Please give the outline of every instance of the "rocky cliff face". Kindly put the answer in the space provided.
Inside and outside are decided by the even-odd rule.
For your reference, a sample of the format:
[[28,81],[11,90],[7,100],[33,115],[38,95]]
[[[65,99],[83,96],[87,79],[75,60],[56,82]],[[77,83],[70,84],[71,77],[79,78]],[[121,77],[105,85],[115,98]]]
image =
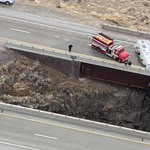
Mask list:
[[[59,113],[67,115],[89,119],[122,126],[127,127],[143,130],[150,131],[149,125],[150,123],[150,117],[149,113],[150,109],[150,103],[147,101],[144,102],[144,106],[142,109],[142,103],[145,95],[145,91],[138,89],[116,84],[102,82],[102,81],[89,80],[85,80],[81,81],[77,79],[73,78],[68,78],[63,74],[43,64],[38,61],[34,61],[20,54],[15,53],[15,59],[11,59],[12,56],[8,57],[10,61],[1,64],[0,71],[0,100],[7,103],[19,105],[37,109]],[[2,52],[0,56],[1,56],[5,59]],[[7,52],[6,50],[5,54],[6,56]]]

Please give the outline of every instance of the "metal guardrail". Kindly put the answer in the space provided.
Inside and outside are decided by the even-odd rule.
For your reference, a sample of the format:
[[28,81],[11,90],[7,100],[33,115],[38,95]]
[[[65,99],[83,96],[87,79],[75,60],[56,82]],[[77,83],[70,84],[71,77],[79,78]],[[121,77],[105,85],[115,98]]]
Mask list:
[[133,66],[126,66],[122,63],[115,62],[103,59],[96,57],[91,56],[77,53],[73,52],[70,52],[72,53],[62,50],[58,50],[54,48],[43,48],[40,46],[33,46],[26,44],[17,43],[11,42],[6,42],[5,45],[8,49],[12,49],[20,51],[28,52],[37,54],[41,54],[42,55],[55,57],[68,60],[74,61],[87,63],[95,65],[100,66],[106,67],[118,70],[140,74],[150,76],[150,71],[146,70],[145,68],[132,65]]
[[146,38],[150,38],[150,33],[149,32],[145,32],[131,29],[126,28],[118,26],[116,26],[108,24],[101,24],[101,27],[104,29],[114,31],[123,33],[127,34],[141,37]]
[[150,139],[150,134],[149,132],[139,131],[141,130],[136,130],[128,128],[117,126],[109,124],[98,122],[85,119],[74,117],[69,116],[55,113],[43,111],[29,108],[20,106],[13,105],[0,102],[0,109],[4,111],[5,113],[5,110],[9,111],[13,111],[18,113],[22,113],[30,115],[38,116],[47,118],[56,120],[70,123],[75,124],[81,125],[89,127],[91,127],[104,130],[110,131],[118,133],[122,133],[122,134],[134,136],[139,137],[141,141],[145,140]]

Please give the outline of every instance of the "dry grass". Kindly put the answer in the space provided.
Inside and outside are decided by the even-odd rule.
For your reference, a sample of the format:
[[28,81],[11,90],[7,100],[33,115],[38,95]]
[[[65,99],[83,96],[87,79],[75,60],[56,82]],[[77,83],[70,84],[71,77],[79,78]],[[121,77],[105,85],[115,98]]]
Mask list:
[[120,23],[124,21],[122,16],[121,15],[117,13],[113,14],[106,14],[108,13],[104,14],[100,14],[94,11],[93,10],[90,14],[90,15],[98,18],[105,21],[108,20],[106,21],[110,21],[118,25],[120,25]]
[[60,4],[61,8],[68,10],[74,11],[78,11],[78,8],[72,5],[68,5],[65,3],[61,2]]
[[[149,7],[150,5],[150,1],[148,0],[141,1],[139,0],[94,0],[96,1],[90,0],[83,0],[79,3],[78,4],[78,0],[69,0],[65,2],[64,0],[50,0],[52,1],[46,0],[35,0],[37,1],[31,0],[15,0],[16,4],[17,3],[32,5],[36,5],[48,7],[55,7],[61,9],[65,11],[75,12],[76,11],[80,16],[80,13],[84,13],[85,15],[84,17],[89,19],[89,25],[91,24],[90,17],[95,17],[95,22],[97,21],[96,19],[99,19],[99,21],[103,20],[104,21],[108,21],[113,24],[118,25],[125,27],[131,27],[135,29],[140,29],[144,31],[150,31],[149,27],[150,23],[150,11]],[[38,1],[39,3],[35,2]],[[147,18],[147,19],[144,18],[148,17]]]

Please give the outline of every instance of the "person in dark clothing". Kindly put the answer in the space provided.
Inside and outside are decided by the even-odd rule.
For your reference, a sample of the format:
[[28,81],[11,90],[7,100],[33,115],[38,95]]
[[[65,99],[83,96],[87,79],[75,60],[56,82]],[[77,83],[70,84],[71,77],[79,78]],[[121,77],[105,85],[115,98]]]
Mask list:
[[129,61],[128,64],[130,67],[132,65],[131,61]]
[[125,66],[127,66],[128,62],[129,61],[125,61]]
[[70,53],[73,46],[71,43],[70,43],[68,47],[69,47],[69,51]]

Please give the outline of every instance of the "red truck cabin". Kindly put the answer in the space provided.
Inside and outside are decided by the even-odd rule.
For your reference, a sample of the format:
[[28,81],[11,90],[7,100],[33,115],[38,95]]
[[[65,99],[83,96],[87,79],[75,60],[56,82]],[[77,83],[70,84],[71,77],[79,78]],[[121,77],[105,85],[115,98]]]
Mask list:
[[115,50],[115,54],[119,55],[118,56],[122,61],[123,63],[126,59],[127,61],[127,59],[129,56],[129,55],[125,50],[123,46],[120,45],[116,47]]

